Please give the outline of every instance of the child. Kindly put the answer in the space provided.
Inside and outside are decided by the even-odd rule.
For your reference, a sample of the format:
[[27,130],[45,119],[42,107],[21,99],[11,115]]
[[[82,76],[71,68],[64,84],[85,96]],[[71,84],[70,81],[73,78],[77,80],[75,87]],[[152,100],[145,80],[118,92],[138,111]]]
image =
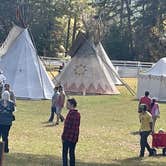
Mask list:
[[157,102],[156,101],[157,99],[156,98],[152,98],[151,108],[151,112],[153,121],[152,132],[154,132],[155,125],[157,118],[161,117],[160,116],[159,106]]
[[59,88],[59,94],[57,99],[57,103],[56,110],[57,118],[56,125],[60,124],[59,123],[59,119],[60,119],[62,123],[64,120],[64,118],[61,114],[62,110],[64,106],[65,100],[65,93],[63,88],[64,87],[60,85]]

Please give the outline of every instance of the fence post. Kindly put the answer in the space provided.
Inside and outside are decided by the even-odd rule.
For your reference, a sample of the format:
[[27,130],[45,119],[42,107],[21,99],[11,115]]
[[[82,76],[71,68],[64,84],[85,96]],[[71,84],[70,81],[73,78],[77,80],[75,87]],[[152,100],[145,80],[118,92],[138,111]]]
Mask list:
[[0,166],[3,166],[3,161],[4,147],[4,142],[0,142]]

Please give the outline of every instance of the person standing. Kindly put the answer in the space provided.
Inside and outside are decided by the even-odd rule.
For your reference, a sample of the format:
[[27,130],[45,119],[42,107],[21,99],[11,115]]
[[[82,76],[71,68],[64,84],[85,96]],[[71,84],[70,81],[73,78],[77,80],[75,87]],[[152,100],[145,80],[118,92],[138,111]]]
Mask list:
[[[151,98],[149,96],[149,91],[145,91],[145,95],[144,96],[140,98],[139,103],[139,105],[142,104],[146,104],[147,108],[147,109],[151,114]],[[138,107],[139,107],[140,106],[138,106]]]
[[6,83],[4,86],[4,90],[8,91],[10,94],[10,100],[13,101],[13,102],[16,107],[16,98],[13,91],[10,89],[10,85]]
[[145,148],[147,148],[148,152],[149,152],[149,156],[152,156],[153,155],[152,150],[149,145],[147,140],[148,138],[148,137],[152,131],[152,118],[151,114],[147,111],[147,106],[145,104],[141,104],[139,107],[139,114],[140,112],[139,117],[141,126],[140,127],[140,146],[141,148],[140,153],[140,157],[144,157]]
[[155,125],[157,118],[161,117],[160,116],[159,106],[157,102],[156,101],[157,99],[156,98],[152,98],[151,108],[151,112],[153,121],[152,131],[154,132]]
[[2,98],[3,86],[3,84],[0,80],[0,100]]
[[56,109],[57,118],[56,125],[60,124],[59,123],[59,119],[60,119],[62,123],[64,120],[64,118],[61,114],[62,110],[64,106],[65,100],[65,93],[63,88],[60,84],[59,89],[59,94],[57,100],[57,107],[56,105],[57,111]]
[[4,148],[4,152],[7,153],[9,152],[8,141],[8,137],[10,129],[12,125],[13,117],[13,113],[15,110],[14,103],[10,101],[10,95],[8,91],[4,91],[2,94],[2,100],[0,102],[0,136],[2,136],[2,139],[5,144]]
[[7,78],[3,75],[3,71],[1,69],[0,72],[0,98],[1,98],[3,90],[3,87],[5,83],[6,79]]
[[73,97],[72,99],[68,99],[67,102],[66,107],[69,111],[67,115],[64,123],[64,127],[62,135],[62,145],[63,147],[62,152],[63,166],[68,166],[68,153],[69,151],[70,161],[70,166],[75,166],[75,153],[76,143],[78,142],[79,134],[80,118],[81,118],[80,113],[76,109],[77,103],[75,99]]
[[59,90],[58,92],[59,88],[60,87],[55,87],[54,89],[54,93],[52,97],[51,110],[51,112],[48,122],[53,122],[54,116],[55,112],[56,114],[57,99],[59,95]]

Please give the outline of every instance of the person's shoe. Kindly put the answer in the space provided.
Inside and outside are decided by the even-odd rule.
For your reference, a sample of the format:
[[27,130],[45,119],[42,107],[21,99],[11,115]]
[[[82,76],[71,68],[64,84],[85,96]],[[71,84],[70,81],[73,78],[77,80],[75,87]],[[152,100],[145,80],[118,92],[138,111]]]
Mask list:
[[150,152],[149,155],[149,157],[156,155],[152,153],[154,152]]
[[54,121],[47,120],[49,121],[42,122],[42,124],[52,123]]
[[144,157],[144,155],[139,155],[140,158]]
[[4,153],[9,153],[9,149],[5,149],[7,150],[4,150]]
[[64,117],[62,115],[60,118],[61,122],[65,121],[64,120]]
[[59,125],[59,122],[56,122],[55,125]]
[[154,156],[156,156],[157,152],[156,149],[151,149],[149,153],[149,157]]

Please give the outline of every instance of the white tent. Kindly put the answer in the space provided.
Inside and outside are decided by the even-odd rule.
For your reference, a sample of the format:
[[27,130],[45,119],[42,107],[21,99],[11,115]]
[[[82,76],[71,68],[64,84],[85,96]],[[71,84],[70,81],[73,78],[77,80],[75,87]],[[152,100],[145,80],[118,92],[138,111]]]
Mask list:
[[17,98],[39,99],[51,99],[53,92],[53,87],[54,87],[53,83],[47,74],[47,73],[42,63],[37,55],[36,50],[31,40],[28,30],[20,28],[21,27],[14,26],[12,30],[9,33],[9,34],[4,43],[0,49],[1,60],[0,61],[0,69],[2,69],[7,79],[6,83],[9,83],[15,94]]
[[63,85],[66,92],[72,93],[89,94],[119,94],[119,92],[115,86],[115,85],[112,78],[112,74],[110,74],[110,70],[108,70],[108,66],[107,62],[103,62],[103,59],[99,56],[100,52],[93,43],[86,38],[84,34],[80,32],[69,53],[72,57],[71,60],[65,67],[62,71],[54,80],[55,83],[59,83]]
[[138,80],[137,94],[137,98],[139,98],[144,95],[145,91],[149,91],[151,97],[155,97],[158,98],[159,101],[166,101],[166,58],[162,58],[148,71],[139,75]]

